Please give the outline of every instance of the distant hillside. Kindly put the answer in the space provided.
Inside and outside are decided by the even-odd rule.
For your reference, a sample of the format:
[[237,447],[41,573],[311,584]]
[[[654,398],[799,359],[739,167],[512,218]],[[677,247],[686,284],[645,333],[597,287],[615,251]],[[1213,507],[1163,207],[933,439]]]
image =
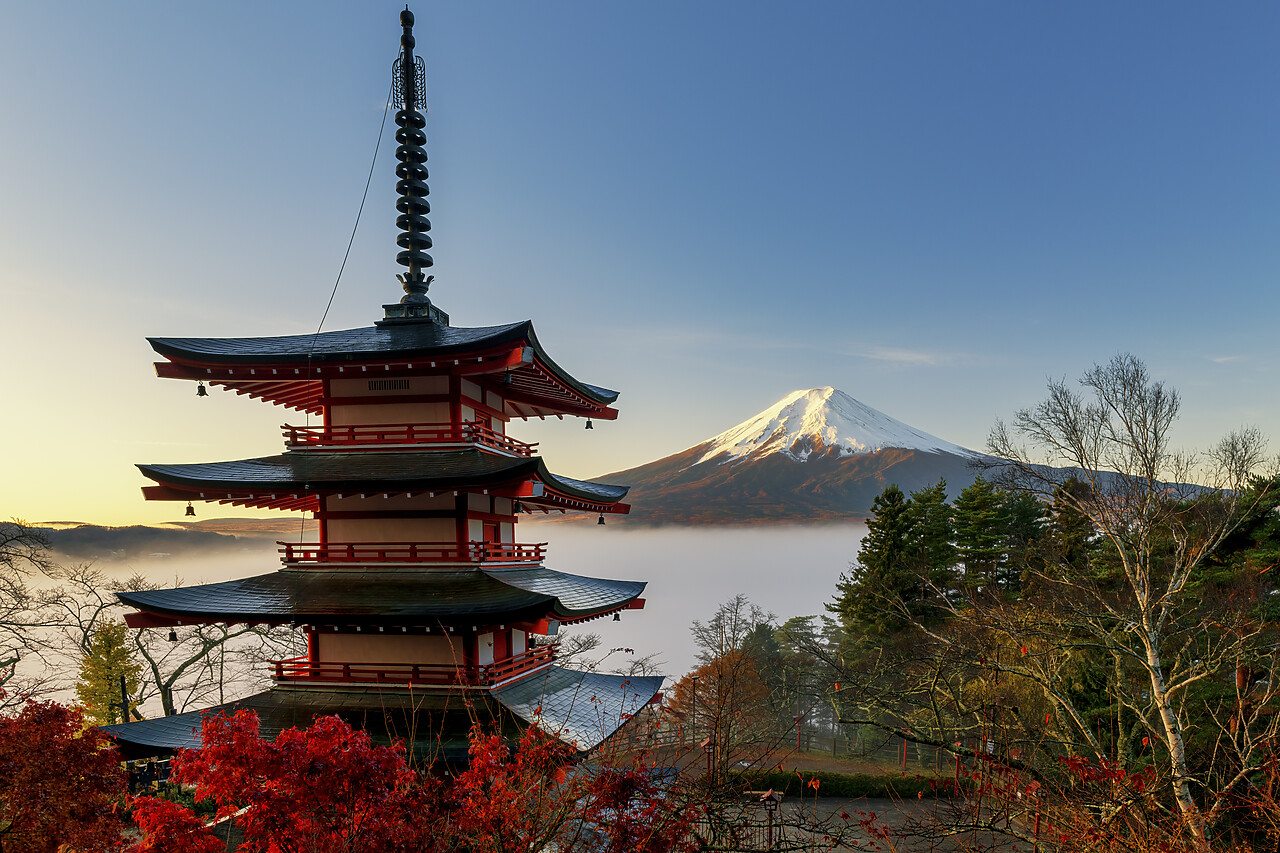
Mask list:
[[171,522],[173,526],[192,531],[201,531],[230,534],[240,537],[255,537],[286,541],[295,541],[312,538],[317,526],[316,520],[292,514],[282,514],[278,517],[270,518],[221,518]]
[[299,539],[299,519],[280,520],[232,519],[213,519],[161,527],[137,525],[115,527],[73,522],[53,522],[31,525],[44,533],[56,553],[75,560],[107,560],[140,559],[152,556],[176,556],[208,553],[226,549],[266,548],[286,534],[291,542]]

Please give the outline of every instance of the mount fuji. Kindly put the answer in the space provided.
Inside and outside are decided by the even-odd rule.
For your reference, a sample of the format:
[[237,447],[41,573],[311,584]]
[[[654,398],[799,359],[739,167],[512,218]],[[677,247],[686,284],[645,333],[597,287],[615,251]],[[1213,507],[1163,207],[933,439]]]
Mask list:
[[757,415],[691,448],[645,465],[599,477],[604,482],[630,484],[631,522],[643,524],[734,524],[844,521],[865,518],[876,495],[892,483],[909,492],[946,479],[951,498],[978,476],[973,464],[989,457],[921,431],[864,404],[832,387],[795,391]]

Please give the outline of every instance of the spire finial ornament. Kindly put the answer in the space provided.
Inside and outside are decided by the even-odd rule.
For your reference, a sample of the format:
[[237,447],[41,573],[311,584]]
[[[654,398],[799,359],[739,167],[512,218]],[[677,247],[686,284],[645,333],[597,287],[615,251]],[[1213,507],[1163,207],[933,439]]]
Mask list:
[[426,294],[434,277],[425,273],[433,264],[433,258],[425,251],[431,247],[428,194],[425,142],[425,98],[426,82],[425,65],[422,58],[414,55],[415,39],[412,32],[414,17],[407,7],[399,14],[402,30],[400,54],[393,67],[392,101],[397,110],[395,115],[397,150],[397,225],[400,230],[396,243],[403,249],[397,254],[397,263],[409,269],[396,277],[402,282],[405,293],[398,304],[384,305],[385,317],[379,324],[426,321],[448,326],[448,316],[432,305]]

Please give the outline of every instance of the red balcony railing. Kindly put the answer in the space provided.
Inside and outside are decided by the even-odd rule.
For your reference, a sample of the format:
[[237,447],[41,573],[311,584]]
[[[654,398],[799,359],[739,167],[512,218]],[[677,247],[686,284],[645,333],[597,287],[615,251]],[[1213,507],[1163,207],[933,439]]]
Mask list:
[[346,447],[356,446],[381,447],[389,448],[397,446],[420,444],[477,444],[525,457],[532,456],[537,445],[518,441],[478,423],[460,423],[354,425],[346,426],[314,427],[282,426],[286,445],[291,448]]
[[488,686],[544,666],[555,659],[557,644],[537,646],[523,653],[493,664],[476,666],[444,664],[313,662],[304,657],[273,661],[275,681],[306,681],[444,685],[449,686]]
[[547,543],[503,543],[472,541],[460,545],[455,542],[401,542],[379,543],[360,542],[298,543],[277,542],[284,564],[370,563],[491,562],[542,562]]

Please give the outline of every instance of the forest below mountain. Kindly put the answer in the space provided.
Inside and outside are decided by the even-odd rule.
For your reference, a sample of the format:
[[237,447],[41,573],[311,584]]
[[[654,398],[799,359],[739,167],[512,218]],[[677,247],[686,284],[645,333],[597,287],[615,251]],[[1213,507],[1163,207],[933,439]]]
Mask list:
[[[1068,849],[1144,850],[1275,849],[1280,835],[1280,482],[1259,431],[1242,429],[1195,458],[1170,451],[1169,431],[1178,414],[1178,396],[1125,355],[1084,374],[1084,396],[1064,382],[1051,383],[1047,399],[994,429],[991,444],[1005,461],[998,481],[976,480],[949,502],[945,482],[911,492],[890,485],[876,498],[857,560],[842,579],[823,620],[791,620],[778,627],[744,614],[745,603],[722,611],[706,634],[722,647],[672,691],[676,708],[713,707],[720,730],[739,729],[742,739],[775,737],[807,712],[802,696],[838,729],[880,732],[954,757],[956,780],[969,779],[996,812],[1037,802],[1035,824],[1050,818]],[[1007,837],[1033,843],[1023,830],[1006,826]]]

